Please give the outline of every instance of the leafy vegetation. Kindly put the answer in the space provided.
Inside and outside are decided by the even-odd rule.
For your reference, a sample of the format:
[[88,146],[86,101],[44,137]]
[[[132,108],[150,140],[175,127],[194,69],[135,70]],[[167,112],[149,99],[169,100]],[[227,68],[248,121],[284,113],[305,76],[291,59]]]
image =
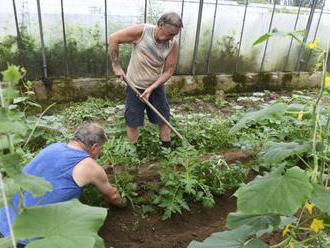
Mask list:
[[[307,103],[307,97],[300,97],[305,103],[288,105],[284,103],[276,103],[266,106],[260,110],[247,113],[237,120],[231,131],[238,135],[244,132],[261,129],[269,134],[254,148],[259,148],[258,160],[254,162],[258,165],[268,169],[249,183],[241,185],[235,194],[237,198],[237,212],[230,214],[227,218],[227,225],[230,231],[215,233],[202,242],[192,242],[189,247],[214,247],[215,243],[219,247],[257,247],[329,247],[329,208],[325,208],[324,202],[329,202],[330,197],[329,184],[329,130],[330,118],[328,105],[329,97],[330,78],[326,72],[329,45],[326,50],[318,48],[316,42],[304,45],[306,49],[312,49],[322,61],[323,71],[318,94]],[[278,242],[269,246],[262,240],[263,235],[275,233],[281,231],[281,237]],[[270,38],[273,34],[265,34],[254,43],[258,44]],[[291,135],[295,132],[286,130],[285,135],[281,135],[281,129],[289,129],[298,129],[298,135]],[[295,123],[296,126],[285,126],[284,123]]]
[[[1,182],[0,187],[2,194],[0,201],[0,207],[8,209],[9,206],[13,208],[18,216],[13,224],[11,233],[13,238],[0,239],[0,247],[12,247],[15,242],[15,237],[19,241],[30,241],[32,247],[52,247],[61,243],[63,247],[71,247],[79,243],[83,244],[84,247],[104,247],[103,242],[97,234],[97,230],[103,222],[106,215],[106,209],[86,206],[75,200],[64,203],[54,204],[44,206],[24,207],[24,201],[25,193],[29,192],[35,197],[41,196],[47,192],[52,191],[52,185],[47,181],[42,178],[27,174],[22,172],[22,169],[29,156],[26,146],[33,134],[34,127],[30,128],[31,125],[37,125],[38,121],[32,118],[27,119],[25,113],[21,109],[25,111],[27,106],[31,103],[28,96],[33,93],[26,91],[20,96],[20,92],[16,89],[18,82],[24,79],[25,69],[13,65],[9,65],[7,70],[2,72],[3,78],[7,84],[4,89],[2,83],[0,86],[0,98],[1,102],[0,117],[1,121],[0,128],[1,149],[0,166],[0,178]],[[18,206],[15,205],[14,198],[19,200]],[[28,85],[28,82],[23,82],[24,86]],[[36,239],[36,237],[44,237],[41,239]],[[34,103],[33,106],[39,106]]]
[[[29,108],[35,108],[40,111],[41,107],[29,99],[33,95],[29,82],[23,82],[20,92],[16,90],[18,81],[23,81],[26,71],[11,65],[2,77],[9,83],[2,91],[2,106],[0,114],[0,147],[2,154],[0,161],[0,167],[4,180],[8,203],[18,191],[23,198],[25,192],[41,195],[52,188],[40,178],[22,175],[21,168],[32,156],[47,144],[57,141],[67,141],[71,136],[76,126],[86,120],[97,120],[104,126],[109,139],[104,145],[104,151],[98,162],[107,169],[110,164],[113,168],[109,176],[112,183],[117,186],[122,196],[129,200],[134,211],[138,212],[145,216],[159,210],[164,220],[184,211],[189,211],[192,203],[197,202],[206,208],[214,207],[216,196],[237,190],[235,194],[237,198],[237,211],[227,216],[227,231],[214,234],[203,242],[192,242],[189,247],[211,247],[215,244],[219,247],[268,247],[265,237],[280,232],[279,241],[269,247],[327,247],[329,243],[329,207],[330,202],[329,179],[329,161],[330,119],[328,102],[330,97],[330,79],[324,69],[320,91],[316,94],[299,91],[294,92],[289,96],[273,95],[272,91],[256,92],[250,96],[227,97],[226,101],[215,96],[203,96],[182,98],[180,106],[174,105],[172,123],[185,138],[184,142],[173,136],[171,149],[162,149],[158,134],[158,127],[146,122],[146,127],[140,130],[140,137],[137,146],[130,144],[126,138],[126,131],[124,119],[124,105],[120,102],[91,98],[84,102],[59,106],[46,115],[38,113],[38,118],[29,114]],[[63,223],[67,223],[63,216],[57,216],[56,211],[61,208],[70,216],[75,216],[88,211],[95,211],[95,219],[85,213],[86,219],[72,223],[75,227],[82,224],[83,233],[78,233],[76,242],[84,241],[90,247],[102,247],[96,234],[96,229],[105,217],[105,210],[100,208],[89,208],[74,201],[63,205],[19,209],[25,212],[14,225],[14,231],[20,239],[28,239],[37,236],[46,237],[40,241],[33,241],[36,245],[45,246],[54,242],[66,245],[69,236],[64,235],[66,229],[61,230],[65,238],[58,239],[53,232],[40,232],[32,228],[36,212],[43,214],[54,212],[54,218],[43,216],[53,223],[48,225],[43,230],[51,230],[56,219]],[[227,150],[248,151],[256,159],[245,164],[238,161],[228,161],[222,154]],[[87,187],[81,201],[90,205],[107,207],[107,205],[94,187]],[[327,54],[315,44],[309,44],[304,48],[312,49],[322,61],[325,67]],[[212,106],[209,112],[201,109],[199,114],[194,111],[193,104],[207,104]],[[246,176],[252,168],[260,174],[251,181],[247,181]],[[274,32],[260,38],[256,44],[264,41],[272,36]],[[144,178],[143,171],[153,172],[150,178]],[[1,240],[1,245],[10,245],[7,240]],[[1,198],[0,207],[6,202]],[[93,223],[93,227],[86,222]]]
[[[300,228],[309,228],[313,219],[317,219],[313,226],[321,228],[317,235],[325,233],[321,223],[326,227],[327,215],[328,189],[324,185],[327,179],[327,151],[329,135],[327,106],[322,103],[319,108],[317,140],[310,140],[314,135],[313,112],[314,100],[304,92],[295,91],[290,97],[279,95],[275,101],[271,92],[255,93],[251,96],[228,98],[224,104],[217,105],[214,96],[199,97],[206,104],[211,104],[215,109],[230,108],[230,116],[223,117],[219,112],[203,113],[194,113],[184,106],[174,106],[172,123],[187,140],[183,142],[172,137],[172,149],[163,149],[159,140],[157,127],[146,122],[146,128],[141,129],[139,142],[137,146],[130,145],[126,137],[125,125],[123,116],[124,106],[117,102],[101,99],[91,98],[84,102],[61,106],[51,110],[52,114],[37,117],[26,115],[28,108],[34,107],[23,102],[29,99],[17,102],[3,119],[10,118],[10,131],[6,122],[1,122],[4,155],[0,162],[0,166],[5,173],[5,185],[17,185],[8,191],[8,201],[16,193],[15,189],[43,194],[42,188],[35,187],[36,183],[42,185],[36,178],[30,178],[28,183],[24,177],[15,176],[27,160],[45,145],[58,140],[66,141],[70,138],[76,126],[87,120],[97,120],[103,124],[109,138],[105,145],[99,163],[104,166],[113,165],[113,171],[108,177],[117,186],[123,197],[129,200],[134,210],[145,216],[159,210],[163,219],[167,219],[178,213],[189,211],[191,203],[198,202],[205,207],[212,207],[216,201],[215,196],[239,189],[236,193],[238,200],[238,211],[228,216],[227,225],[230,230],[224,233],[214,234],[214,238],[231,243],[241,239],[239,247],[262,247],[266,245],[260,238],[274,231],[282,230],[287,227],[288,231],[282,242],[299,242]],[[256,160],[250,161],[248,165],[237,162],[228,162],[219,152],[238,148],[256,155]],[[82,202],[90,205],[108,207],[94,187],[86,187]],[[250,168],[265,172],[252,181],[242,185]],[[143,179],[140,171],[155,167],[156,172],[150,181]],[[9,153],[9,149],[6,132],[10,132],[14,138],[11,142],[17,147],[14,154]],[[313,159],[313,148],[318,157],[318,172],[314,174]],[[303,211],[302,217],[291,218],[291,223],[283,217]],[[6,106],[14,105],[14,100],[6,94]],[[312,215],[303,207],[305,203],[313,205]],[[191,106],[196,99],[187,96],[187,106]],[[29,130],[35,130],[25,147]],[[50,235],[42,242],[53,242],[54,237]],[[320,168],[324,172],[322,177],[323,185],[320,184]],[[328,88],[324,87],[324,95],[328,94]],[[312,175],[317,175],[315,181],[311,181]],[[203,245],[195,242],[192,247]],[[97,240],[92,231],[89,235]],[[17,92],[12,96],[22,97]],[[252,111],[244,113],[243,109]],[[243,105],[238,108],[237,102]],[[187,115],[183,110],[189,110]]]

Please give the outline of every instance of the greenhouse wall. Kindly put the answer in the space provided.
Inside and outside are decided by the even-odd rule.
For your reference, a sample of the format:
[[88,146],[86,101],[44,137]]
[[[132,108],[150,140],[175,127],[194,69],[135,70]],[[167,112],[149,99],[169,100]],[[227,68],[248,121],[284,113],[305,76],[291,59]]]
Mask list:
[[[278,71],[313,71],[316,60],[312,53],[290,37],[277,35],[271,38],[266,42],[253,46],[254,41],[267,32],[277,30],[285,33],[300,30],[308,30],[307,35],[300,37],[305,44],[319,39],[319,45],[324,48],[327,38],[330,34],[330,15],[329,4],[321,1],[313,7],[306,4],[302,6],[284,6],[275,2],[270,3],[259,1],[240,2],[232,1],[198,1],[154,0],[146,1],[142,0],[112,1],[97,0],[87,1],[64,1],[61,7],[61,1],[53,0],[42,1],[28,0],[18,0],[14,1],[0,1],[0,70],[5,70],[7,63],[18,64],[27,68],[29,78],[34,80],[51,78],[106,77],[111,75],[111,62],[107,54],[106,36],[119,29],[146,21],[154,24],[162,13],[168,11],[175,11],[183,17],[184,28],[177,38],[180,43],[180,50],[179,61],[176,72],[177,75],[195,75],[232,74],[252,72],[258,73]],[[122,45],[121,50],[121,62],[124,68],[127,66],[131,49],[131,45]],[[40,9],[40,18],[38,18],[38,2]],[[45,42],[42,46],[41,36]],[[200,15],[200,23],[196,22]],[[196,32],[199,25],[200,33]],[[17,24],[15,20],[15,12],[17,17]],[[15,3],[16,13],[13,7]],[[19,39],[16,38],[19,31]],[[64,37],[66,44],[64,48]]]
[[[223,96],[224,93],[256,92],[266,90],[284,91],[287,90],[298,90],[306,88],[318,87],[321,77],[321,72],[310,73],[308,72],[265,72],[263,73],[246,73],[231,75],[227,74],[215,75],[198,75],[194,76],[180,75],[173,76],[166,84],[166,91],[169,98],[181,98],[182,96],[201,95],[207,94]],[[107,78],[89,78],[67,79],[57,79],[52,81],[51,89],[41,81],[34,81],[33,88],[36,94],[36,100],[41,103],[82,101],[92,97],[97,97],[113,99],[123,99],[125,96],[125,85],[113,77]]]

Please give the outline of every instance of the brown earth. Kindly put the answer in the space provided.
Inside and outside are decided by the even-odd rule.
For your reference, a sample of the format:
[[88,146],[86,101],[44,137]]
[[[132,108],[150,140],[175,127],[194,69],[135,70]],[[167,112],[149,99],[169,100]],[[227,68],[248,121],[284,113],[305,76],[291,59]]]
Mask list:
[[[206,209],[199,203],[190,203],[191,211],[184,211],[182,215],[177,215],[166,221],[162,221],[160,213],[154,213],[147,217],[143,216],[140,211],[133,211],[132,207],[123,209],[113,208],[110,209],[104,224],[100,230],[100,236],[104,239],[107,248],[111,247],[118,248],[124,247],[131,248],[139,247],[150,248],[176,248],[187,247],[192,240],[203,240],[215,232],[221,231],[225,229],[225,221],[228,214],[236,210],[236,199],[231,192],[215,198],[216,203],[214,207],[210,209]],[[144,182],[159,181],[159,163],[145,165],[141,166],[138,175],[138,182]],[[202,158],[205,160],[214,155],[223,155],[228,163],[237,161],[246,162],[254,158],[252,155],[240,150],[229,151],[209,154]]]
[[229,194],[215,199],[216,203],[214,207],[210,209],[203,208],[200,204],[191,204],[191,211],[186,211],[181,215],[177,215],[166,221],[161,220],[160,214],[153,214],[149,217],[143,218],[139,215],[134,213],[131,208],[121,209],[110,209],[106,220],[103,226],[100,230],[100,235],[105,241],[106,247],[123,248],[133,248],[137,247],[150,248],[179,248],[187,247],[192,240],[203,240],[213,233],[224,230],[226,217],[229,213],[235,211],[236,207],[236,201],[234,197]]

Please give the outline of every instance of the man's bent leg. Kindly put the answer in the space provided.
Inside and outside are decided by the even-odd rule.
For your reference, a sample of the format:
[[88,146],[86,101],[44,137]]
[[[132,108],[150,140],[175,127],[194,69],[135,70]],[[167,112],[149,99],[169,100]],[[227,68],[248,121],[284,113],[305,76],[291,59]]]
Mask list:
[[127,135],[130,143],[132,144],[136,144],[138,140],[138,128],[136,127],[127,127]]

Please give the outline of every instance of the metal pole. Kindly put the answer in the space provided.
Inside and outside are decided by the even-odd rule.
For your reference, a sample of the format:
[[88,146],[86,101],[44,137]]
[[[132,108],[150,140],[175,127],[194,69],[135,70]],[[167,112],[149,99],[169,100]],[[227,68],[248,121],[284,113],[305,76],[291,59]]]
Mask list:
[[[266,53],[268,46],[269,39],[267,39],[266,42],[263,55],[260,67],[260,70],[258,71],[262,72],[265,58],[266,54]],[[268,33],[270,33],[272,25],[274,15],[276,6],[276,1],[274,1],[272,13],[270,22],[268,30]]]
[[13,5],[14,15],[15,19],[15,23],[17,35],[17,44],[19,55],[19,60],[21,65],[24,66],[25,66],[25,61],[23,47],[21,36],[19,28],[19,24],[18,21],[16,5],[15,0],[12,1]]
[[144,23],[147,23],[147,0],[145,0],[144,13]]
[[246,0],[245,3],[245,8],[244,13],[242,26],[241,31],[240,37],[238,50],[236,60],[235,71],[233,72],[237,73],[238,71],[239,63],[239,59],[241,47],[242,39],[245,26],[246,14],[247,14],[248,0]]
[[[303,39],[303,43],[306,43],[309,33],[313,18],[317,1],[318,0],[313,0],[309,16],[306,26],[306,31],[305,35]],[[301,53],[303,48],[303,44],[302,44],[299,49],[298,56],[296,62],[296,66],[295,64],[296,71],[300,71],[300,61]]]
[[194,50],[193,57],[192,74],[195,75],[196,71],[196,65],[198,62],[198,53],[199,39],[200,35],[201,21],[202,17],[203,5],[204,1],[202,0],[200,0],[199,4],[199,8],[197,24],[195,40]]
[[[283,67],[283,70],[284,72],[287,66],[291,50],[293,42],[293,37],[291,37],[290,43],[286,59],[285,63]],[[296,18],[294,27],[294,31],[296,31],[297,24],[299,19],[301,7],[303,2],[303,0],[300,0],[299,6]]]
[[48,77],[47,72],[47,65],[45,51],[44,41],[42,25],[41,11],[40,6],[40,0],[37,0],[38,15],[39,27],[41,43],[41,47],[43,63],[43,74],[45,79],[49,78]]
[[107,0],[104,1],[105,7],[105,45],[106,55],[105,53],[106,59],[106,76],[108,79],[109,75],[109,63],[108,46],[108,25],[107,21],[108,23],[107,12]]
[[214,31],[216,19],[217,10],[218,4],[218,0],[216,0],[214,12],[213,22],[212,26],[211,37],[210,44],[208,52],[207,61],[207,74],[209,74],[210,59],[213,43]]
[[[176,73],[178,73],[179,67],[180,52],[182,35],[182,28],[179,35],[179,45],[178,43],[179,48],[177,60],[176,69]],[[184,0],[182,0],[181,11],[180,17],[182,21],[183,18],[184,2]]]
[[[323,3],[323,5],[322,5],[320,14],[316,28],[313,38],[313,42],[315,42],[319,27],[320,23],[322,17],[325,4],[326,0],[324,0]],[[311,55],[311,49],[308,53],[307,59],[305,65],[305,70],[307,70],[307,68]]]
[[63,0],[61,0],[61,15],[62,23],[63,37],[64,53],[65,70],[65,77],[68,77],[69,73],[68,58],[68,53],[67,44],[66,35],[65,26],[64,11]]

